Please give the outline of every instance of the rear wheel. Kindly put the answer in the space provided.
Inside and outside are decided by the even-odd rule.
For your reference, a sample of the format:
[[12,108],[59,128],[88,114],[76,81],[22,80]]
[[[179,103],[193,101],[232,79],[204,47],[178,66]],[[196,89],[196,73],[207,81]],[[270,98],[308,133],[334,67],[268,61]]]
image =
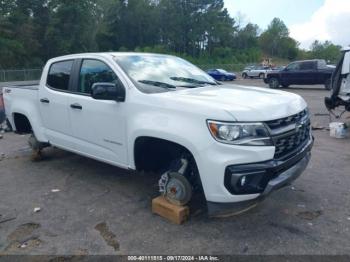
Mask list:
[[246,73],[243,73],[242,76],[245,80],[247,77],[248,77]]
[[331,90],[332,89],[331,84],[331,79],[328,79],[326,80],[324,86],[325,84],[325,89],[327,90]]
[[269,86],[271,89],[275,89],[279,87],[280,85],[279,80],[276,78],[270,78],[268,84],[269,82]]

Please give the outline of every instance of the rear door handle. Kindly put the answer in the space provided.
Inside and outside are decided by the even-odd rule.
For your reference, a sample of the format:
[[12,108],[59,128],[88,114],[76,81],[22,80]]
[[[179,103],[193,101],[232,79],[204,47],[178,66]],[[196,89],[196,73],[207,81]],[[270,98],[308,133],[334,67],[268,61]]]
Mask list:
[[80,104],[76,103],[72,104],[69,106],[74,109],[77,109],[82,110],[82,106]]
[[50,103],[49,99],[45,98],[43,98],[39,100],[41,101],[39,102],[44,103],[48,103],[46,104]]

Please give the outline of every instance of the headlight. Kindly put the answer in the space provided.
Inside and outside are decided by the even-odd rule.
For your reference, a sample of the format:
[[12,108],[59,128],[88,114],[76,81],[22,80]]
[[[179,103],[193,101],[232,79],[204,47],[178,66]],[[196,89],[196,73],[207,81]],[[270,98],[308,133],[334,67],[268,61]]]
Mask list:
[[207,122],[210,131],[212,135],[216,140],[220,142],[238,145],[265,146],[272,146],[272,141],[266,128],[262,123],[231,123],[208,120]]

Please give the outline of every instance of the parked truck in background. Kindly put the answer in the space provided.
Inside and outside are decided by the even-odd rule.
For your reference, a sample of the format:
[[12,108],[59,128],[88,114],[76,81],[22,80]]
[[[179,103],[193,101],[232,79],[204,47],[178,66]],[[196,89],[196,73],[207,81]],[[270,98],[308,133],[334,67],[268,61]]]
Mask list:
[[309,162],[313,140],[311,133],[309,113],[306,102],[298,95],[280,91],[234,85],[224,85],[217,82],[207,74],[185,60],[173,56],[141,53],[90,53],[65,56],[49,60],[44,68],[39,85],[11,87],[4,87],[4,99],[7,118],[16,132],[31,134],[29,141],[34,150],[39,150],[50,145],[73,152],[126,169],[151,171],[159,174],[159,189],[169,201],[181,205],[189,202],[193,192],[203,192],[211,215],[249,207],[262,199],[274,190],[289,184],[303,172]]
[[291,85],[313,85],[320,84],[324,85],[327,90],[330,90],[331,86],[331,78],[334,68],[327,66],[326,61],[319,59],[313,60],[308,60],[292,62],[282,70],[273,72],[268,72],[264,78],[264,82],[270,86],[268,87],[275,89],[281,86],[285,88],[289,87]]

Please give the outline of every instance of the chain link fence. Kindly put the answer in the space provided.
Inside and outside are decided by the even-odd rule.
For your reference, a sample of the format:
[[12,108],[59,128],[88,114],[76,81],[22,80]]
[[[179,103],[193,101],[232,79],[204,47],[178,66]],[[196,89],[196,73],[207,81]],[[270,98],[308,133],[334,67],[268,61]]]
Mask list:
[[5,82],[20,81],[24,81],[39,80],[41,76],[42,69],[21,69],[19,70],[0,70],[0,82]]
[[248,65],[246,64],[208,64],[204,65],[198,65],[201,69],[205,71],[209,69],[223,69],[229,72],[239,72],[243,71],[243,69]]

